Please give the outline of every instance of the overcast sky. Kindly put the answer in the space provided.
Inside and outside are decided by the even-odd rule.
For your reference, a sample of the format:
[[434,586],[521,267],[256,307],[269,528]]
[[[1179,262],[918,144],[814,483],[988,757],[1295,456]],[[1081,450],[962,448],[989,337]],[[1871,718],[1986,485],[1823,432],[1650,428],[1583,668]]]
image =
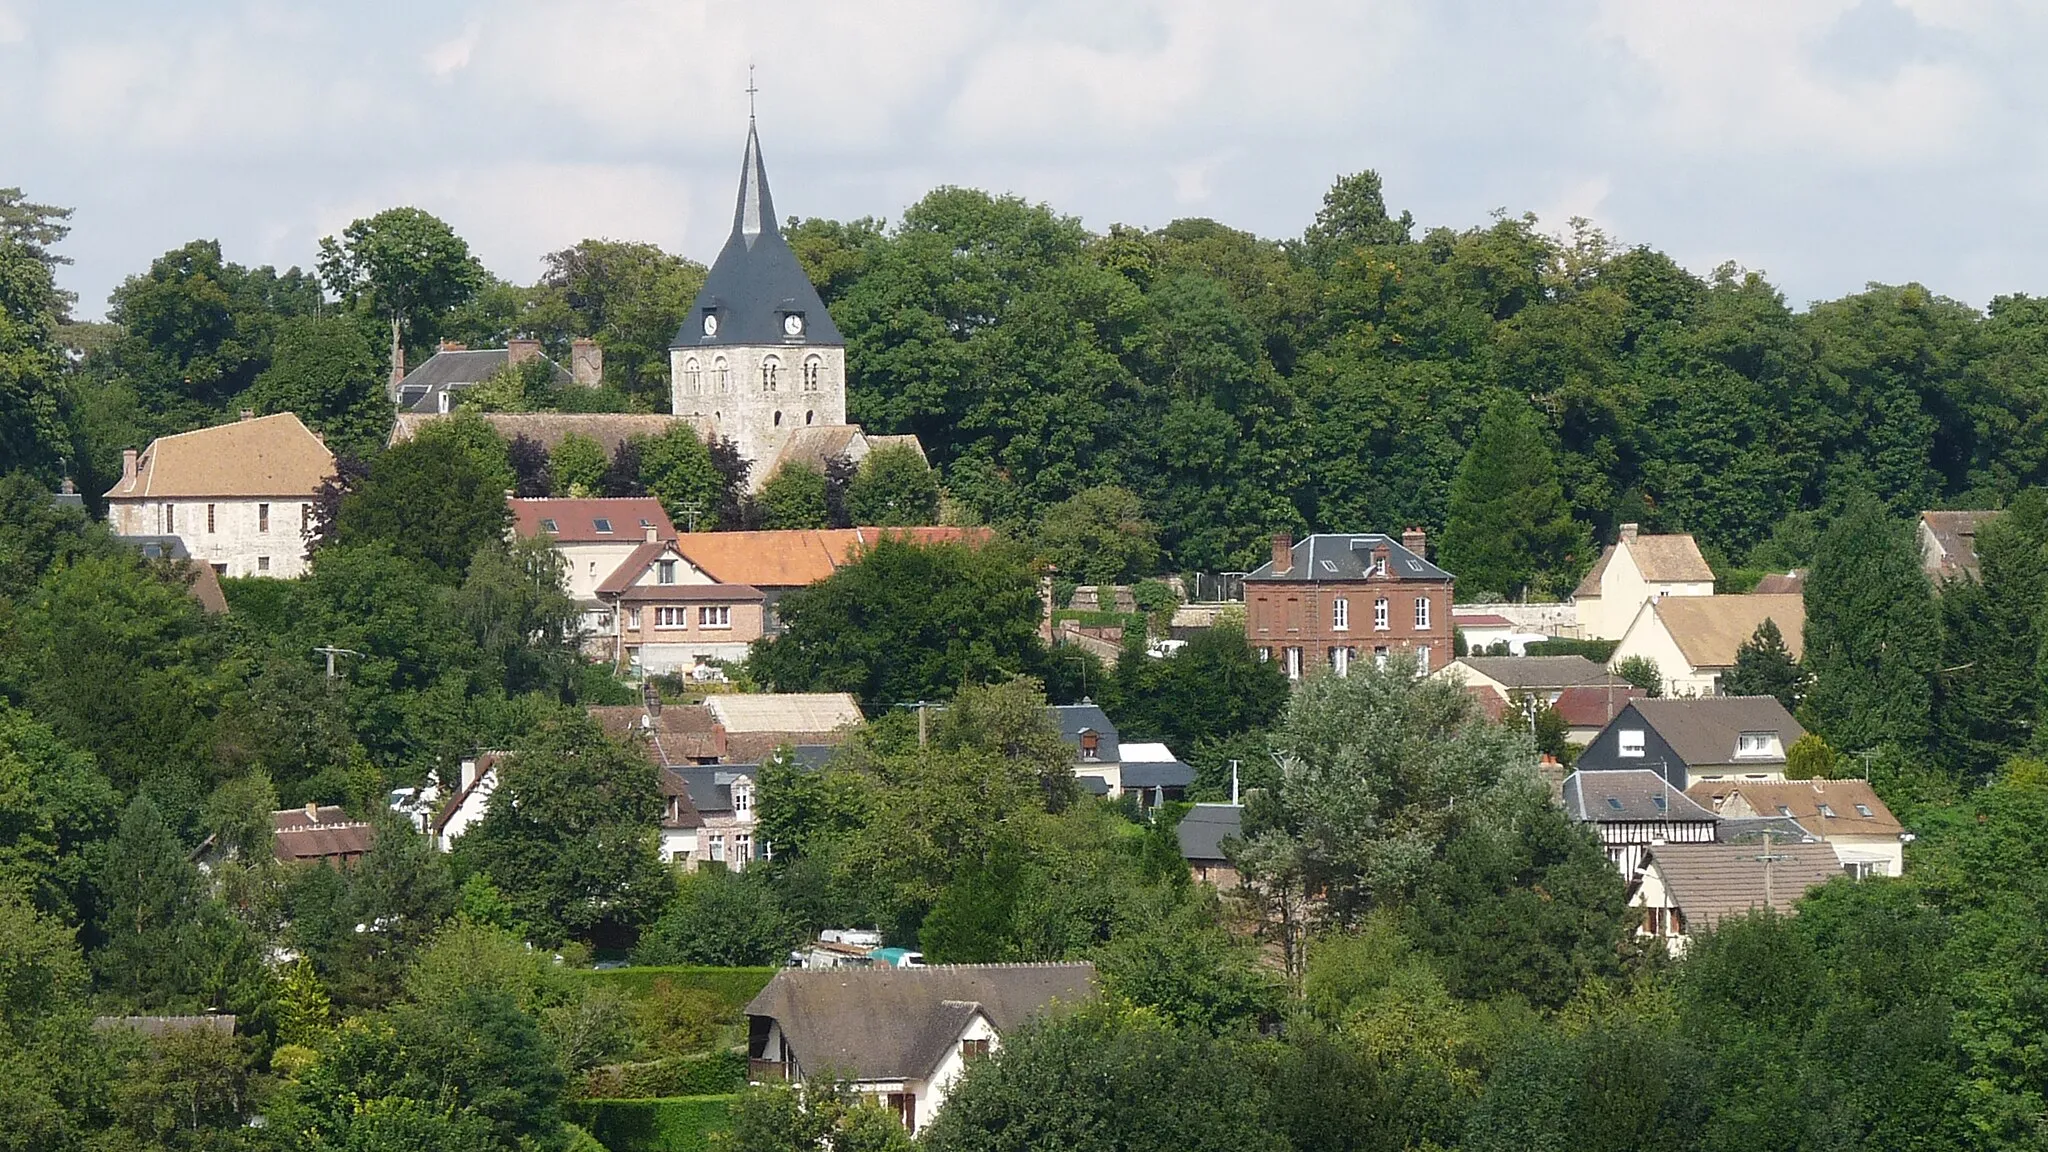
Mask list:
[[589,236],[644,240],[708,261],[728,229],[745,128],[748,62],[756,64],[764,154],[782,215],[893,218],[933,186],[956,183],[1045,201],[1098,229],[1204,215],[1271,237],[1299,235],[1335,177],[1370,166],[1384,175],[1389,201],[1426,225],[1474,226],[1496,208],[1537,212],[1549,232],[1584,214],[1625,243],[1650,243],[1703,273],[1726,259],[1766,271],[1795,304],[1857,290],[1867,281],[1915,281],[1979,305],[2004,292],[2048,293],[2043,125],[2048,125],[2048,5],[2034,0],[1335,0],[1289,4],[1212,0],[782,0],[778,3],[574,0],[274,2],[0,0],[0,184],[77,210],[64,280],[94,318],[114,284],[191,238],[218,238],[237,263],[310,266],[318,238],[381,208],[411,203],[449,220],[497,275],[530,283],[543,253]]

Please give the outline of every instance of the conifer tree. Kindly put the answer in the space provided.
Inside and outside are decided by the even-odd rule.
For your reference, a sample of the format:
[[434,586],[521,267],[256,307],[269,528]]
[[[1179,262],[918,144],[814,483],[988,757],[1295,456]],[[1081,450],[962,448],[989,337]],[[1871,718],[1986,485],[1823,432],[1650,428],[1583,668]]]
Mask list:
[[1910,526],[1890,519],[1874,497],[1858,495],[1824,533],[1805,583],[1804,659],[1814,682],[1805,699],[1806,715],[1831,746],[1851,753],[1889,743],[1905,750],[1922,748],[1929,739],[1934,676],[1939,650],[1939,618]]
[[2008,757],[2025,749],[2041,712],[2045,680],[2038,664],[2048,632],[2043,626],[2048,612],[2048,494],[2033,489],[2017,497],[2005,513],[1983,524],[1976,538],[1981,580],[1950,579],[1940,590],[1943,646],[1935,688],[1935,723],[1939,746],[1954,771],[1967,777],[1984,778]]
[[1535,584],[1558,591],[1585,533],[1569,514],[1551,450],[1532,410],[1513,398],[1503,398],[1488,411],[1452,485],[1440,556],[1443,565],[1457,576],[1461,593],[1483,592],[1511,596]]
[[1766,619],[1738,649],[1734,666],[1721,685],[1722,694],[1733,696],[1773,696],[1789,711],[1795,711],[1805,688],[1806,674],[1793,659],[1775,620]]

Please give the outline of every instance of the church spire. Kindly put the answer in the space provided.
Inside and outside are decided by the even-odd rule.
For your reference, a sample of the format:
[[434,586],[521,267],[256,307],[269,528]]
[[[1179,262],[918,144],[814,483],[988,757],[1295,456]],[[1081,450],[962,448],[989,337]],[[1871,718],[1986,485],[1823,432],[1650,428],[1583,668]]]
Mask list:
[[751,117],[734,220],[734,233],[749,249],[764,231],[777,232],[777,225],[756,130]]

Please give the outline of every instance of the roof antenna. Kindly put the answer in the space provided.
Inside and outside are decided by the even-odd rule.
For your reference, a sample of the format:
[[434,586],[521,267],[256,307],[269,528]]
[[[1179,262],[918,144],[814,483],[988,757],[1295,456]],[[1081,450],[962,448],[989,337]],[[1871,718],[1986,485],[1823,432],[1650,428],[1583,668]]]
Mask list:
[[758,90],[754,80],[754,65],[749,63],[749,83],[745,91],[749,97],[749,108],[750,124],[755,118],[755,96]]

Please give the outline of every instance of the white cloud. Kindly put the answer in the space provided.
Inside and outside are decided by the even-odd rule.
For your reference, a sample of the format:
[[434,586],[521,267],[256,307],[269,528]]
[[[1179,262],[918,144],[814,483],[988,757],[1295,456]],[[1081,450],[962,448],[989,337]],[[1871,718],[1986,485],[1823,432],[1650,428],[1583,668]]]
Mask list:
[[482,30],[480,23],[472,21],[461,34],[434,47],[422,57],[428,70],[436,79],[445,80],[468,66]]
[[1664,141],[1672,150],[1705,153],[1817,152],[1857,162],[1918,162],[1952,153],[1969,141],[1986,99],[1979,80],[1959,64],[1913,61],[1876,80],[1829,76],[1814,60],[1813,45],[1859,4],[1857,0],[1726,0],[1709,6],[1690,0],[1603,0],[1595,30],[1617,40],[1641,67],[1648,85],[1662,96],[1657,112]]
[[24,43],[28,40],[29,32],[26,18],[7,4],[0,4],[0,45]]

